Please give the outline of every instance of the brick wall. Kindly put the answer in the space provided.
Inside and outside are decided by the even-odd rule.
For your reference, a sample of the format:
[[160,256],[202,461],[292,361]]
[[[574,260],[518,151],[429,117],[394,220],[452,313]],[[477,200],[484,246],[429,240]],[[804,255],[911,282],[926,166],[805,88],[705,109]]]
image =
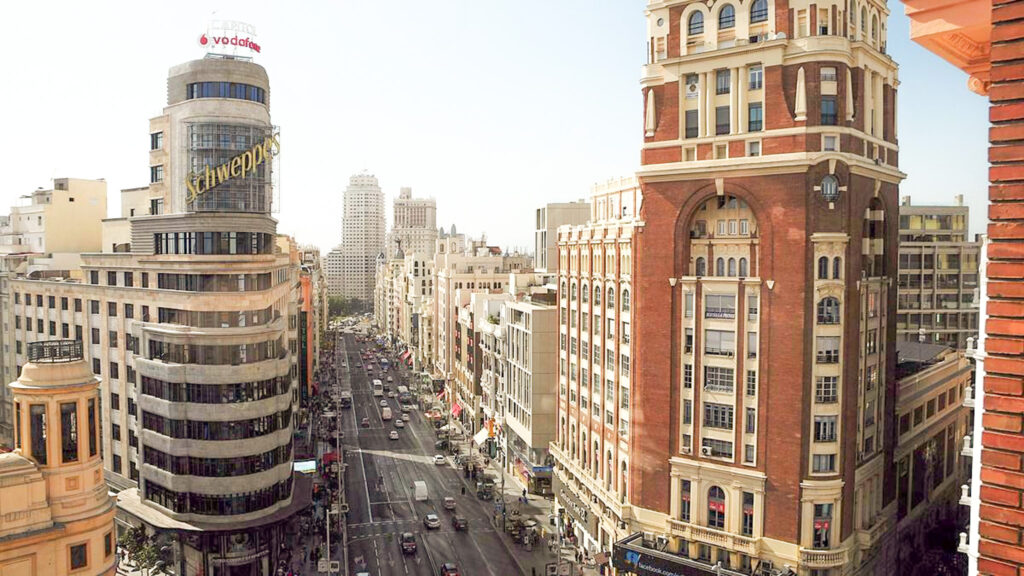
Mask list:
[[985,322],[986,340],[985,415],[983,420],[980,505],[979,573],[985,575],[1024,576],[1024,549],[1021,538],[1021,528],[1024,524],[1024,511],[1022,507],[1024,439],[1021,415],[1024,411],[1024,242],[1024,149],[1024,18],[1024,3],[1012,0],[992,0],[992,29],[990,105],[990,179],[988,295],[988,317]]

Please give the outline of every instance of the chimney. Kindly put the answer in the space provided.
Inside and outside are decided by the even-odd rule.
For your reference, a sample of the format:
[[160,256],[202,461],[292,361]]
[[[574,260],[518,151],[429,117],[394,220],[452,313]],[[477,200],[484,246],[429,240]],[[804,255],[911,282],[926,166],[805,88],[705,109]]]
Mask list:
[[901,205],[904,206],[910,206],[911,204],[911,198],[908,194],[907,196],[903,196],[901,200]]
[[955,196],[955,202],[956,206],[963,206],[964,204],[964,196],[963,194],[959,194]]

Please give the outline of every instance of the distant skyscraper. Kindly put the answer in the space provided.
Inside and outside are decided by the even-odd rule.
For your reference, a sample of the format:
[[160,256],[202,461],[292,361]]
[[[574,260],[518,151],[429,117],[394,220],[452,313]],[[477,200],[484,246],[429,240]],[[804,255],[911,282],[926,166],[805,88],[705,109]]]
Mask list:
[[342,251],[341,295],[347,298],[369,302],[373,294],[376,257],[385,250],[385,232],[386,226],[383,193],[375,176],[363,173],[352,176],[344,195]]
[[325,263],[328,291],[328,296],[333,297],[342,295],[343,272],[343,251],[340,245],[330,251],[325,258]]
[[581,201],[562,203],[551,203],[536,209],[535,229],[534,269],[552,271],[557,270],[558,259],[557,232],[558,228],[563,225],[569,225],[574,226],[586,224],[590,216],[590,202]]
[[393,222],[388,245],[388,257],[394,255],[399,246],[405,254],[415,254],[432,256],[438,233],[436,226],[436,201],[431,198],[412,198],[411,188],[403,187],[400,191],[399,197],[394,200],[393,207]]

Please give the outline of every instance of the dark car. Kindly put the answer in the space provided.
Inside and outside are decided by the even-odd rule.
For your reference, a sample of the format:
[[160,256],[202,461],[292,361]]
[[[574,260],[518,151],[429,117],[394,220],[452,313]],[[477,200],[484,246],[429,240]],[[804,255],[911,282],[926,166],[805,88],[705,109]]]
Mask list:
[[454,563],[443,563],[440,568],[438,572],[439,576],[459,576],[459,571]]
[[370,423],[369,418],[368,418],[363,417],[361,421],[361,427],[365,428],[369,428],[370,427]]
[[414,534],[410,532],[401,533],[400,542],[402,551],[406,554],[414,554],[417,550],[417,545]]
[[457,531],[464,531],[468,530],[468,521],[466,517],[459,515],[453,515],[451,521],[452,527]]
[[435,442],[435,450],[447,450],[449,446],[449,444],[448,440],[439,440]]

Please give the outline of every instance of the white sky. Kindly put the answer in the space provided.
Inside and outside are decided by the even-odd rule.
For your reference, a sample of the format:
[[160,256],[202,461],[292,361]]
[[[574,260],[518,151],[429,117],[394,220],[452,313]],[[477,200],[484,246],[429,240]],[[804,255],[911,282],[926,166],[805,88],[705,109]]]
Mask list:
[[[327,249],[339,242],[342,195],[349,176],[364,169],[377,175],[390,203],[400,186],[412,186],[414,195],[437,198],[439,224],[476,235],[485,231],[492,243],[532,250],[533,210],[544,203],[587,197],[591,183],[631,173],[638,165],[643,120],[638,79],[646,48],[643,0],[348,0],[332,2],[179,2],[19,2],[5,7],[0,23],[0,110],[6,123],[0,141],[0,213],[37,187],[49,187],[53,177],[107,178],[109,192],[108,213],[119,214],[119,189],[145,185],[148,179],[148,121],[166,105],[166,75],[170,66],[204,56],[197,41],[215,7],[219,16],[254,23],[264,52],[255,59],[270,73],[273,122],[281,127],[279,231]],[[967,193],[972,209],[972,232],[982,232],[986,191],[987,101],[966,91],[966,76],[909,41],[902,6],[894,0],[889,25],[889,53],[901,63],[900,112],[901,169],[909,174],[900,195],[912,195],[915,204],[952,202],[953,194]]]

